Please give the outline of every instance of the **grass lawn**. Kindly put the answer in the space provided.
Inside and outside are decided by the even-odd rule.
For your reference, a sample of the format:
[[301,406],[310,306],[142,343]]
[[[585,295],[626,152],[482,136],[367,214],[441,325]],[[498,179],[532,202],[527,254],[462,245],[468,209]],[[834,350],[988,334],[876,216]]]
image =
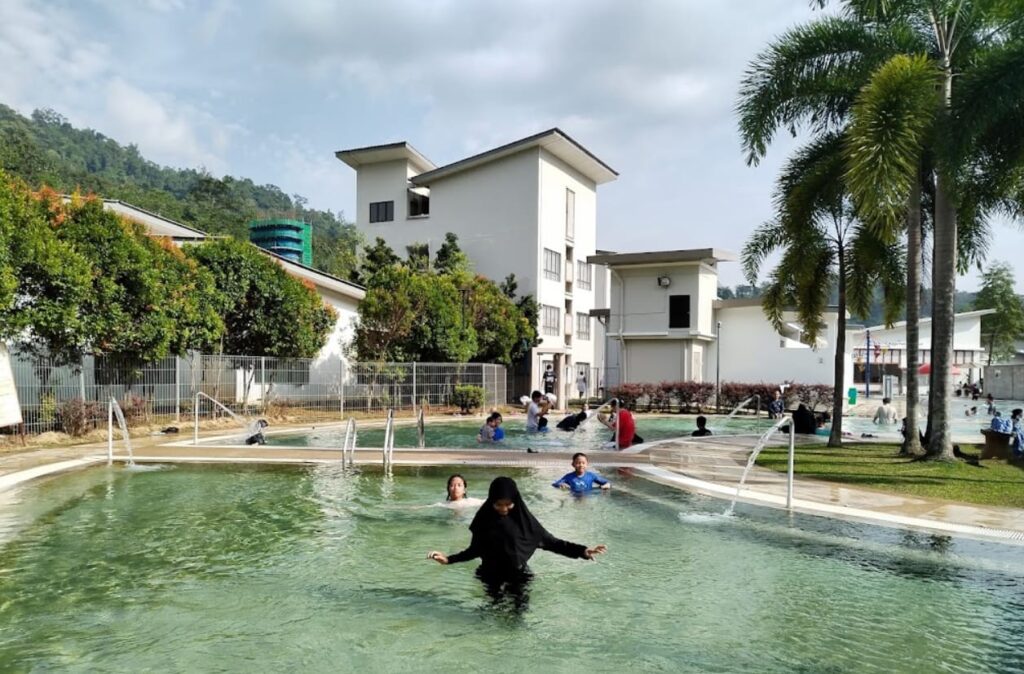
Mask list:
[[[897,456],[898,446],[866,443],[845,445],[841,448],[831,449],[824,446],[796,447],[795,475],[818,480],[841,483],[861,488],[968,503],[1024,508],[1024,463],[1009,464],[1003,461],[987,460],[977,467],[958,460],[950,463],[917,461]],[[782,473],[787,470],[788,448],[766,448],[759,456],[757,465]],[[965,453],[980,455],[980,446],[961,446]]]

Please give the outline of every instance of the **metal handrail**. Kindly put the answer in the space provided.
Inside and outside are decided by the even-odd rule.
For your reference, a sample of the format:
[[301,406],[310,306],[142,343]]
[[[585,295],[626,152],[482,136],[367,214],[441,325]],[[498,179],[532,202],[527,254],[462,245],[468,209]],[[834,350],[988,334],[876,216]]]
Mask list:
[[193,411],[194,421],[193,445],[198,445],[199,423],[199,405],[201,396],[206,398],[226,412],[231,417],[242,424],[243,428],[247,427],[245,420],[214,398],[200,390],[195,396]]
[[417,418],[418,448],[425,448],[425,422],[424,411],[421,405],[418,409]]
[[386,423],[383,447],[382,451],[383,465],[386,471],[390,472],[393,458],[394,432],[394,411],[392,407],[388,411]]
[[346,465],[346,456],[347,458],[347,467],[354,467],[355,450],[357,441],[356,418],[350,418],[347,423],[345,437],[342,449],[342,460],[343,466]]

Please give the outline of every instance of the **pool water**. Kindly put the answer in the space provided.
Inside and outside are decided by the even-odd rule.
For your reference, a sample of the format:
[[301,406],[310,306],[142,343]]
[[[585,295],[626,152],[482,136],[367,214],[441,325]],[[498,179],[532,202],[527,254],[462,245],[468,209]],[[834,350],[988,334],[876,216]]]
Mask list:
[[[524,613],[490,602],[473,573],[474,563],[443,567],[424,558],[428,550],[458,551],[467,543],[469,514],[428,506],[443,496],[446,468],[416,469],[385,478],[376,472],[343,472],[336,467],[179,467],[144,472],[99,468],[30,485],[2,509],[0,524],[0,668],[9,671],[469,671],[874,672],[1019,672],[1024,652],[1024,563],[1020,548],[890,530],[741,506],[734,517],[722,517],[722,502],[664,488],[634,477],[612,473],[612,491],[577,499],[548,486],[556,472],[513,472],[534,512],[552,533],[577,542],[609,545],[609,552],[595,564],[539,552],[530,563],[536,575]],[[466,470],[470,493],[481,497],[494,470]]]
[[[507,436],[502,442],[485,445],[477,444],[476,437],[485,419],[478,419],[427,423],[425,429],[426,447],[520,449],[532,448],[541,451],[568,451],[598,449],[612,439],[612,432],[593,418],[572,433],[552,428],[546,433],[525,433],[523,418],[513,418],[502,424]],[[693,416],[654,416],[636,415],[637,432],[647,442],[690,435],[696,427]],[[332,427],[303,433],[271,434],[267,436],[267,445],[301,447],[307,446],[330,447],[342,447],[344,440],[344,428]],[[758,419],[737,417],[727,421],[723,418],[709,420],[709,427],[717,434],[755,434],[767,430],[772,422],[763,416]],[[396,425],[395,448],[410,448],[419,446],[415,425]],[[360,447],[381,447],[384,440],[384,428],[358,430],[358,443]],[[552,419],[553,426],[559,419]]]

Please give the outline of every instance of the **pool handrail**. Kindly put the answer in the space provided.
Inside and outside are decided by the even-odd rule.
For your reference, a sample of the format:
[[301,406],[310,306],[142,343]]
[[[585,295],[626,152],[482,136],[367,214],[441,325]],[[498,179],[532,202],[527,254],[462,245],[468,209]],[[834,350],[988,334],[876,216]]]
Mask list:
[[350,417],[347,423],[344,441],[342,449],[342,462],[343,466],[353,467],[357,437],[356,421],[354,417]]
[[199,423],[199,410],[200,398],[204,397],[225,411],[232,418],[240,422],[243,428],[248,428],[244,419],[235,413],[213,397],[199,390],[195,396],[193,411],[194,421],[193,445],[198,445]]
[[419,406],[417,413],[417,423],[418,447],[421,449],[425,448],[425,424],[424,411],[422,406]]
[[382,452],[383,464],[385,471],[390,472],[393,456],[394,434],[394,409],[389,407],[386,422],[383,447]]

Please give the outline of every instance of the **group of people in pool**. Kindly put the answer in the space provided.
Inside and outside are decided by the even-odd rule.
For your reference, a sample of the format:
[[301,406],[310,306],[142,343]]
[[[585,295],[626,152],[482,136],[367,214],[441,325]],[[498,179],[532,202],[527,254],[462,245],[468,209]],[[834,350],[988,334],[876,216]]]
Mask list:
[[[443,565],[454,564],[479,559],[481,563],[476,572],[489,596],[497,603],[509,599],[517,611],[524,609],[528,600],[528,584],[532,577],[528,562],[537,549],[542,549],[571,558],[592,560],[608,550],[603,543],[592,547],[563,540],[549,533],[530,511],[512,478],[499,476],[491,482],[486,500],[473,499],[467,495],[467,483],[463,476],[456,474],[448,478],[447,503],[462,503],[466,506],[480,505],[470,525],[471,538],[469,546],[460,552],[447,554],[437,551],[430,551],[426,557]],[[588,470],[587,455],[578,452],[572,459],[573,471],[554,482],[552,486],[582,494],[592,490],[596,484],[601,489],[609,489],[609,481]]]

